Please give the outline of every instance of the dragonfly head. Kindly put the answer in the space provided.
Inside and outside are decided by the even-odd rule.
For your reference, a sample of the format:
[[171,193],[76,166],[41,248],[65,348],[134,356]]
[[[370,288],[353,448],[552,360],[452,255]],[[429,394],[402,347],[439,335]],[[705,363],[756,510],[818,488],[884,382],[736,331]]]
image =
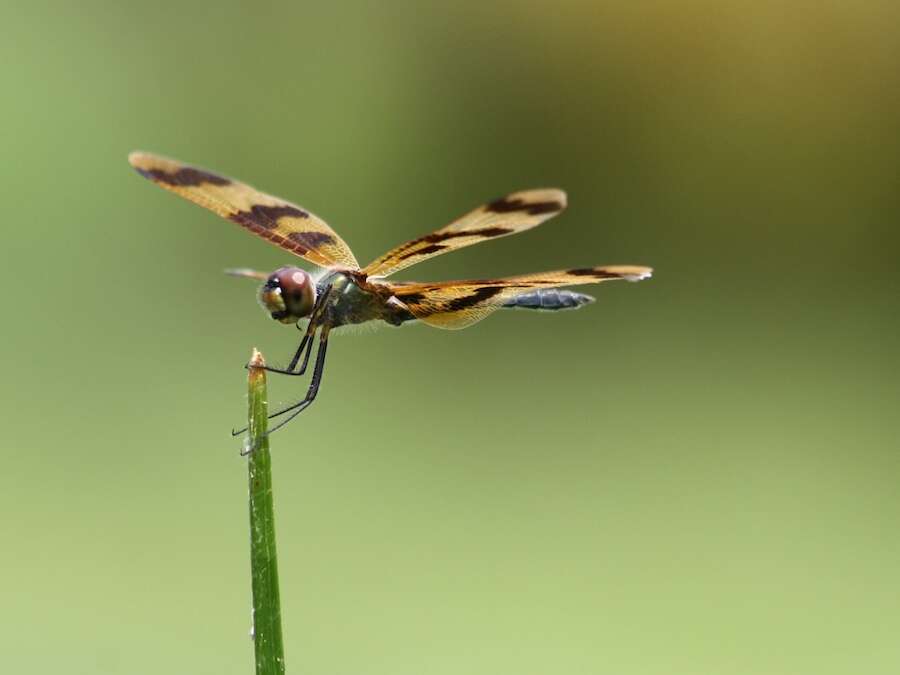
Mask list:
[[315,283],[309,273],[297,267],[283,267],[274,271],[266,280],[260,289],[259,296],[260,302],[273,319],[286,324],[294,323],[310,314],[315,303],[316,295]]

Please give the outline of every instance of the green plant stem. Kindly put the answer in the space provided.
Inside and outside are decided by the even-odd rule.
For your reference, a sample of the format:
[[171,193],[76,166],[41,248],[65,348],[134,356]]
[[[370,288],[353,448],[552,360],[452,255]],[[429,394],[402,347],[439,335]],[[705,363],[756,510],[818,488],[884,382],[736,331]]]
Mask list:
[[248,382],[249,394],[248,468],[252,593],[252,631],[257,675],[282,675],[285,671],[283,650],[271,473],[271,459],[267,429],[267,401],[266,372],[260,367],[265,365],[262,355],[255,349],[250,362]]

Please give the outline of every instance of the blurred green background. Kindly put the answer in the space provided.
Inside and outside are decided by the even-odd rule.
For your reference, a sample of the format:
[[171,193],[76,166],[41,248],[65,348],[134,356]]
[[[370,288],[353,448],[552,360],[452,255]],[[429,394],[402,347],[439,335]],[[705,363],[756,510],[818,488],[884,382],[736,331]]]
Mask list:
[[[900,5],[885,2],[589,2],[535,3],[45,2],[5,3],[0,11],[4,328],[5,373],[0,668],[7,673],[249,673],[251,666],[245,465],[228,431],[245,417],[245,360],[256,345],[274,362],[287,361],[299,335],[267,319],[255,302],[253,284],[221,275],[228,265],[270,269],[291,261],[284,253],[139,178],[125,163],[128,150],[147,149],[231,174],[322,214],[365,261],[512,189],[554,184],[569,190],[569,211],[533,232],[425,263],[401,278],[446,279],[609,263],[652,264],[653,281],[597,287],[598,304],[554,317],[507,311],[461,333],[414,326],[334,339],[320,400],[273,442],[288,671],[320,675],[894,673],[900,670],[900,526],[898,253],[900,208]],[[272,403],[296,399],[306,384],[275,380]]]

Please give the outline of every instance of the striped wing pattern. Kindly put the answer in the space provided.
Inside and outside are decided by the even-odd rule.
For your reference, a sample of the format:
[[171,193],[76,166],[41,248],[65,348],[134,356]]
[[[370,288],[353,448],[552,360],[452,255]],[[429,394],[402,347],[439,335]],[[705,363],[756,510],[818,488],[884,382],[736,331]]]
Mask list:
[[380,282],[389,287],[394,296],[405,305],[416,318],[429,325],[447,329],[461,329],[476,323],[504,305],[507,300],[531,289],[548,288],[604,282],[615,279],[637,281],[651,277],[652,269],[648,267],[622,265],[574,269],[530,274],[499,279],[453,281],[434,283],[400,283]]
[[337,267],[358,270],[359,266],[349,246],[322,220],[308,211],[281,199],[258,191],[247,184],[174,160],[145,152],[134,152],[129,155],[129,162],[140,174],[160,186],[220,215],[279,247],[322,267]]
[[513,193],[477,208],[449,225],[432,233],[407,242],[386,253],[368,265],[363,271],[367,276],[384,277],[434,256],[492,239],[528,230],[561,212],[566,206],[566,193],[557,189],[536,189]]

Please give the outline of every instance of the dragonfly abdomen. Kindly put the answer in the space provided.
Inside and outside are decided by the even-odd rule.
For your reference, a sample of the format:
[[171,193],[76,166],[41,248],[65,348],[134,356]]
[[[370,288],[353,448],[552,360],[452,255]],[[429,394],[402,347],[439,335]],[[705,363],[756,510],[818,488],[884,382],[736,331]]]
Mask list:
[[553,311],[565,309],[576,309],[584,305],[594,302],[595,298],[588,295],[568,290],[548,289],[539,289],[520,294],[506,301],[504,307]]

